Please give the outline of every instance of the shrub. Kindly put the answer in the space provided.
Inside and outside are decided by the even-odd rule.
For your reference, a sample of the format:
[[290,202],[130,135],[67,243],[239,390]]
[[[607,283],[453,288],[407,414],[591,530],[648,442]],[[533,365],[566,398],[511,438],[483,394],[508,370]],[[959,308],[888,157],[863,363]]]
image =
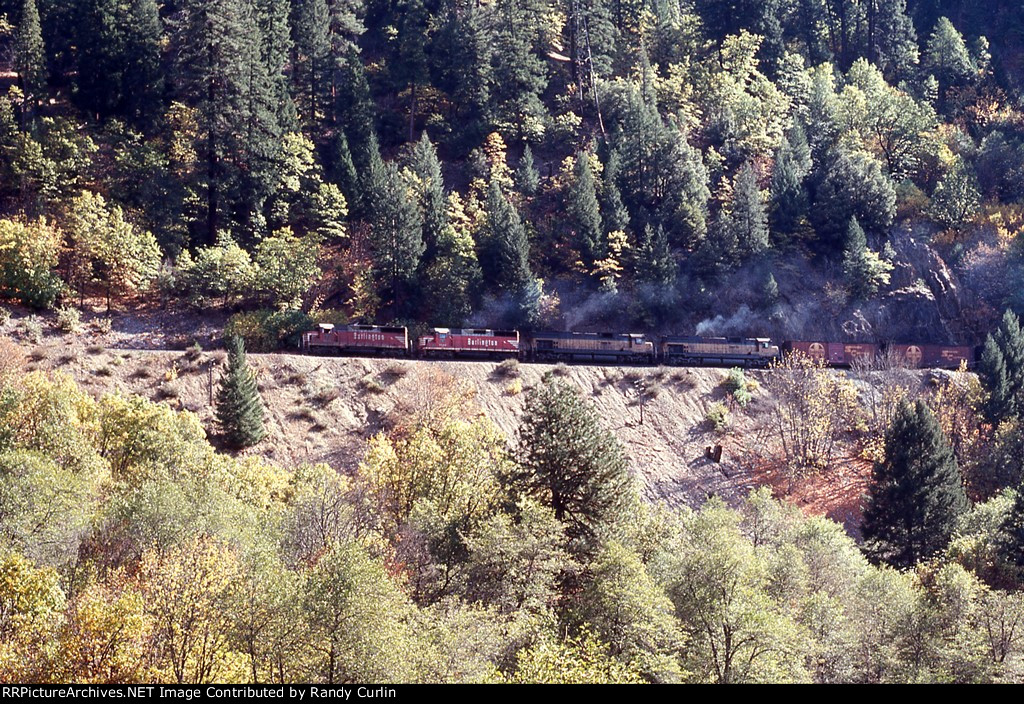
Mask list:
[[505,391],[506,395],[510,396],[514,396],[518,395],[523,391],[523,387],[522,380],[517,378],[513,380],[506,386]]
[[56,323],[59,329],[66,333],[78,333],[81,329],[81,314],[75,307],[62,307],[57,310]]
[[497,376],[508,378],[513,377],[517,377],[519,374],[519,359],[512,357],[502,361],[495,367],[494,372]]
[[41,342],[43,333],[42,323],[38,317],[33,315],[21,321],[21,326],[23,338],[33,344],[38,344]]
[[371,375],[369,373],[360,380],[359,385],[362,389],[370,393],[381,394],[385,392],[385,387]]
[[194,361],[200,357],[203,351],[201,344],[197,341],[196,341],[186,349],[185,358],[191,361]]
[[112,320],[109,318],[98,318],[93,320],[90,324],[94,330],[100,334],[109,334],[112,329]]
[[99,354],[105,351],[105,346],[98,344],[92,344],[86,347],[86,351],[90,354]]
[[322,407],[326,406],[335,400],[340,397],[341,393],[339,387],[328,385],[318,388],[311,396],[311,400],[318,405]]
[[727,428],[729,421],[729,411],[727,406],[721,402],[715,402],[709,406],[706,412],[705,417],[707,421],[716,432],[722,432]]
[[0,306],[0,327],[6,326],[10,321],[12,317],[11,311],[7,307]]
[[747,379],[742,369],[734,368],[729,371],[728,375],[722,384],[731,394],[736,403],[743,407],[749,403],[752,398],[752,394],[759,386],[756,380]]
[[564,363],[560,362],[552,369],[552,373],[556,376],[564,377],[568,375],[570,371],[568,366]]
[[394,363],[390,365],[383,371],[382,375],[386,377],[392,381],[396,381],[402,378],[408,374],[409,369],[407,365],[400,363]]

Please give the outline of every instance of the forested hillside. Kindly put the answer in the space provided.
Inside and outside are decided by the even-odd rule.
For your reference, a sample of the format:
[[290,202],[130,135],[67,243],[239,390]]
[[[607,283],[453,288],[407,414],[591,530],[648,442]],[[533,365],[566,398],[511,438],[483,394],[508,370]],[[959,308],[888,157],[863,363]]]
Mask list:
[[41,308],[100,293],[116,304],[155,291],[181,304],[313,309],[331,320],[663,330],[728,332],[979,343],[1008,305],[1021,310],[1020,198],[1024,195],[1021,95],[1023,13],[1011,0],[916,2],[912,0],[489,0],[213,0],[3,0],[4,95],[0,100],[0,293]]
[[[1013,0],[0,0],[0,682],[983,682],[1024,680],[1024,207],[1024,10]],[[458,376],[458,363],[367,361],[362,375],[269,355],[317,321],[429,325],[751,335],[983,345],[976,371],[911,372],[889,357],[840,372],[795,354],[762,373],[646,368],[519,367],[514,359]],[[814,490],[850,504],[841,524],[793,507]],[[656,433],[668,481],[636,466]],[[336,446],[340,417],[361,442]]]

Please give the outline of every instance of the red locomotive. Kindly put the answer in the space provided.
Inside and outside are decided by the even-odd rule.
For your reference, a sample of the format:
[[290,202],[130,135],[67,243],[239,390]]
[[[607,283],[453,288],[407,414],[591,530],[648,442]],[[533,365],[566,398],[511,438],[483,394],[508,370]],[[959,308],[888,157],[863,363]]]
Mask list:
[[464,329],[434,328],[430,333],[419,337],[417,343],[417,353],[423,357],[439,357],[472,356],[495,358],[518,357],[520,350],[520,336],[518,331],[507,331],[484,329]]
[[408,355],[410,351],[408,333],[406,327],[390,327],[371,325],[349,325],[338,328],[331,324],[320,324],[317,330],[307,332],[302,335],[301,344],[302,349],[315,353],[328,354],[356,353],[369,354],[383,353]]

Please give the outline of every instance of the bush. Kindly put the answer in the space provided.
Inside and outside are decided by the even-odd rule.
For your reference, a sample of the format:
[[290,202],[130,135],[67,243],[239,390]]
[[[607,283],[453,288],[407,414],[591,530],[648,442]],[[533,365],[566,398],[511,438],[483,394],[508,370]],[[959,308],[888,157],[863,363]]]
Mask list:
[[75,307],[62,307],[57,310],[56,324],[60,330],[66,333],[78,333],[81,329],[81,314]]
[[742,369],[734,368],[729,371],[728,375],[722,384],[731,394],[735,402],[744,407],[750,402],[753,393],[759,386],[756,380],[747,379]]
[[721,402],[715,402],[709,406],[706,412],[705,417],[708,422],[716,432],[722,432],[728,427],[729,419],[729,411],[727,406]]
[[512,357],[502,361],[495,367],[494,372],[497,376],[508,378],[513,377],[517,377],[519,374],[519,359]]
[[41,342],[43,333],[42,323],[38,317],[33,315],[21,321],[22,334],[24,339],[34,344],[38,344]]
[[10,321],[12,317],[11,311],[7,307],[0,306],[0,327],[6,326]]
[[506,395],[510,396],[514,396],[518,395],[523,391],[523,387],[522,380],[517,378],[512,381],[506,386],[505,391]]
[[360,380],[359,385],[362,389],[370,393],[381,394],[385,392],[385,387],[369,373]]
[[97,318],[91,322],[91,325],[94,330],[100,334],[109,334],[112,329],[112,320],[109,318]]

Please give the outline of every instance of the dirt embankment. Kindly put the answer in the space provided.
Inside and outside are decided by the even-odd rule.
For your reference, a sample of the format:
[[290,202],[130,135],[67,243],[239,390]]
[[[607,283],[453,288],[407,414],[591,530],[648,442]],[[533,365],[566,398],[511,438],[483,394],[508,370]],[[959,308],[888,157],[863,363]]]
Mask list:
[[[341,470],[351,470],[359,462],[366,439],[385,428],[397,404],[428,402],[441,373],[466,381],[475,389],[474,402],[513,440],[526,392],[550,370],[577,386],[595,405],[605,423],[623,443],[633,468],[642,479],[647,498],[699,506],[711,493],[734,501],[747,492],[751,482],[741,464],[745,432],[753,420],[742,412],[733,412],[733,425],[727,434],[716,433],[704,419],[708,405],[725,397],[721,385],[726,369],[665,370],[575,365],[562,366],[521,364],[512,375],[504,374],[494,363],[481,361],[430,361],[312,357],[294,354],[249,355],[254,366],[268,411],[269,438],[253,451],[284,465],[306,462],[327,462]],[[196,413],[206,426],[212,429],[211,380],[214,392],[225,353],[145,350],[106,347],[103,335],[86,333],[81,335],[48,336],[39,344],[21,343],[29,369],[61,370],[73,376],[85,389],[97,395],[111,391],[134,394]],[[705,447],[723,444],[722,462],[716,463],[705,458]],[[639,386],[647,389],[641,406]]]
[[[809,478],[796,487],[763,461],[765,442],[763,415],[768,404],[761,391],[745,410],[732,403],[728,429],[718,433],[706,419],[710,405],[730,400],[722,384],[728,369],[680,369],[523,364],[510,376],[491,362],[312,357],[296,354],[252,355],[249,360],[255,366],[268,414],[269,438],[251,451],[287,467],[304,462],[326,462],[342,471],[352,471],[362,456],[366,440],[402,415],[404,406],[420,407],[442,392],[445,377],[463,380],[473,388],[473,402],[514,442],[526,391],[550,371],[579,387],[623,445],[648,499],[698,507],[712,494],[736,503],[753,487],[766,482],[810,513],[827,515],[855,529],[870,466],[852,459],[840,460],[827,476]],[[71,375],[86,389],[97,396],[110,391],[137,395],[195,413],[209,430],[214,428],[212,400],[225,353],[155,350],[158,340],[141,340],[122,325],[104,332],[90,324],[77,334],[60,334],[49,324],[38,343],[31,343],[16,321],[9,322],[0,333],[12,336],[23,351],[28,369],[60,370]],[[721,462],[707,458],[706,448],[722,445]],[[749,377],[760,379],[762,372],[750,372]]]

